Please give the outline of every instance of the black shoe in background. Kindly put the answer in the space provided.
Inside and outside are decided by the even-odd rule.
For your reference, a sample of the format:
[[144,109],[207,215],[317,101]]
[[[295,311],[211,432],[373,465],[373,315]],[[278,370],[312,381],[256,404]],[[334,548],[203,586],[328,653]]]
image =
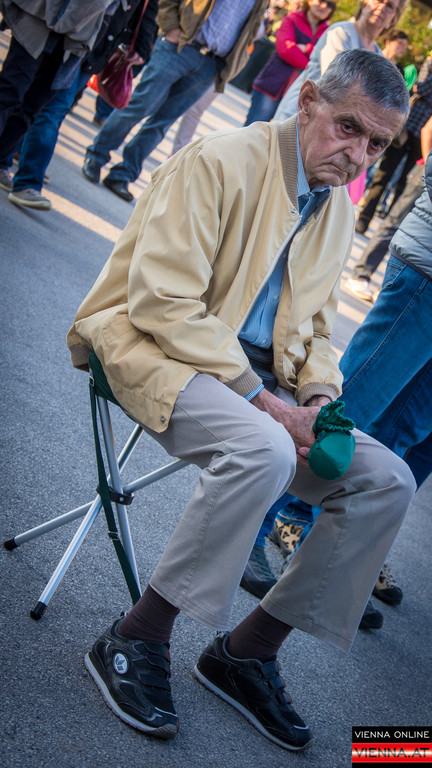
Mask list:
[[132,201],[135,197],[128,191],[128,187],[126,182],[119,180],[112,179],[108,176],[103,179],[102,184],[115,194],[124,200],[128,202]]
[[373,603],[369,600],[359,625],[359,629],[380,629],[383,624],[383,616],[379,610],[374,607]]
[[99,183],[100,178],[101,166],[94,160],[91,157],[87,156],[85,160],[84,164],[82,168],[82,172],[86,179],[95,184]]

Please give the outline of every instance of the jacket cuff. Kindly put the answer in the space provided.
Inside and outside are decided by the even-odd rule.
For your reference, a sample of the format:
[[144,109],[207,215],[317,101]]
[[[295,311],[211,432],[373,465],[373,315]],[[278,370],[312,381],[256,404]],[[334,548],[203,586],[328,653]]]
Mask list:
[[230,382],[226,382],[226,386],[244,398],[262,383],[261,379],[252,369],[250,364],[243,373],[238,377]]
[[297,394],[297,401],[299,406],[303,406],[312,396],[328,396],[332,402],[340,396],[341,392],[337,386],[332,384],[326,384],[319,382],[313,382],[307,384],[300,389]]
[[87,347],[82,344],[77,344],[70,347],[70,352],[72,365],[76,368],[81,370],[88,371],[89,369],[88,364],[88,360],[90,352],[92,351],[90,347]]

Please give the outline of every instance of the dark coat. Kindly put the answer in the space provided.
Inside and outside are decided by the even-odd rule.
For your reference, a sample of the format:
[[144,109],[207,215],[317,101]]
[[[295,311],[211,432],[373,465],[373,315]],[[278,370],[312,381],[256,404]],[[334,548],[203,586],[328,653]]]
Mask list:
[[[123,9],[122,4],[112,16],[105,16],[104,22],[95,45],[83,63],[82,69],[90,74],[100,72],[120,44],[129,44],[140,18],[144,0],[129,0],[127,11]],[[151,52],[157,33],[157,26],[156,19],[158,8],[158,0],[149,0],[137,37],[135,49],[146,62],[150,57]]]

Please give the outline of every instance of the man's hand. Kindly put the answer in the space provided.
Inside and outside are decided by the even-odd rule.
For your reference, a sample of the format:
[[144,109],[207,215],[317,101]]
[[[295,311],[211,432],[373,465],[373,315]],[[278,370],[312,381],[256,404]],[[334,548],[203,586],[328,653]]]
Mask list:
[[[306,407],[289,406],[282,400],[263,388],[250,402],[261,410],[270,414],[274,419],[282,424],[289,433],[293,440],[296,448],[298,463],[307,467],[307,458],[310,448],[315,441],[315,437],[312,428],[320,408],[313,405]],[[323,399],[328,401],[328,397]]]
[[181,30],[180,28],[176,28],[171,30],[165,34],[165,38],[170,42],[177,45],[178,44],[180,39]]

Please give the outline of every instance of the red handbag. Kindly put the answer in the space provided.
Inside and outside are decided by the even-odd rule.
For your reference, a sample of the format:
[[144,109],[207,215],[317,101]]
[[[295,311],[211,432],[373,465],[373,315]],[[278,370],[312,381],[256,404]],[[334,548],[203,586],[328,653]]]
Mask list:
[[135,50],[135,45],[140,25],[148,4],[148,0],[145,0],[140,18],[129,46],[120,45],[111,57],[105,66],[97,76],[97,89],[101,97],[111,106],[118,109],[126,107],[130,100],[133,88],[133,73],[132,69],[135,64],[141,61],[139,54]]

